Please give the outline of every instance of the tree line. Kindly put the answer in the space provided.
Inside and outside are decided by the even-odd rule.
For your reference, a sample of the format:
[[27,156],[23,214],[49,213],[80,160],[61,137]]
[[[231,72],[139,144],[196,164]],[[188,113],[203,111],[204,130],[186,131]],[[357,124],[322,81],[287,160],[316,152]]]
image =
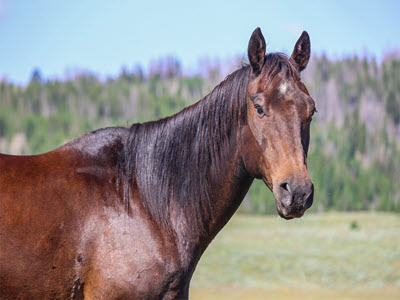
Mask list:
[[[317,211],[337,210],[342,211],[372,210],[400,212],[400,56],[397,51],[385,55],[381,62],[371,58],[355,56],[332,60],[323,55],[314,55],[302,77],[316,103],[318,112],[312,122],[310,148],[308,158],[308,168],[315,187],[315,201],[312,210]],[[229,61],[224,70],[218,62],[203,64],[203,69],[197,74],[185,74],[178,59],[168,57],[154,62],[145,73],[139,65],[133,68],[123,68],[118,76],[113,78],[102,78],[90,72],[82,72],[60,79],[43,79],[38,69],[33,71],[30,82],[25,85],[18,85],[2,79],[0,83],[0,152],[18,154],[34,154],[49,151],[72,139],[98,128],[112,126],[128,126],[133,123],[157,119],[173,114],[204,97],[222,79],[222,74],[228,75],[226,70],[241,64],[236,60]],[[249,213],[275,213],[273,196],[262,182],[257,181],[253,185],[240,210]]]

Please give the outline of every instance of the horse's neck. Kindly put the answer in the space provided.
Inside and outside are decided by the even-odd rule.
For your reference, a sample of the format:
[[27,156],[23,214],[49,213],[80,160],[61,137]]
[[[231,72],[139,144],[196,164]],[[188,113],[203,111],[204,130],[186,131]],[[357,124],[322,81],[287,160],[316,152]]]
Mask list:
[[241,156],[240,145],[233,145],[231,151],[232,155],[228,159],[229,164],[220,170],[220,172],[215,179],[215,183],[211,188],[211,199],[213,215],[209,223],[208,230],[210,242],[215,236],[226,224],[238,208],[247,192],[253,180],[249,175],[246,170]]
[[250,186],[253,180],[248,174],[244,167],[241,155],[241,146],[236,140],[230,144],[230,148],[225,159],[225,164],[221,165],[218,174],[210,174],[212,184],[210,185],[209,190],[210,199],[212,214],[210,218],[206,223],[206,233],[201,233],[191,230],[191,220],[182,215],[176,214],[172,216],[176,234],[178,248],[182,258],[183,265],[190,269],[196,265],[200,257],[212,240],[217,234],[227,223],[240,205]]
[[211,241],[231,217],[242,201],[252,181],[245,169],[241,153],[241,135],[246,122],[246,91],[250,68],[244,68],[233,73],[202,100],[174,116],[159,121],[131,127],[128,149],[127,163],[125,178],[133,178],[133,169],[138,174],[136,180],[143,204],[158,225],[164,228],[166,234],[174,233],[184,267],[189,268],[195,265],[203,252]]

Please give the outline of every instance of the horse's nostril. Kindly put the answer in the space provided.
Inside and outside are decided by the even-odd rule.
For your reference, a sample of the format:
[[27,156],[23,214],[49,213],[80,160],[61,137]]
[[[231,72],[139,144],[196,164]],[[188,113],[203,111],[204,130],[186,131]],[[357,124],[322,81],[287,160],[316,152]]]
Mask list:
[[305,209],[307,209],[311,207],[313,203],[313,202],[314,186],[312,185],[311,189],[311,193],[309,195],[306,200],[305,207]]
[[289,192],[290,194],[291,190],[290,192],[290,187],[288,183],[286,182],[282,182],[280,185],[280,187],[284,190]]
[[312,206],[313,202],[313,195],[312,195],[306,200],[305,209],[311,208],[310,207]]
[[279,195],[280,201],[284,207],[288,208],[292,203],[292,194],[290,186],[288,182],[286,180],[279,185]]

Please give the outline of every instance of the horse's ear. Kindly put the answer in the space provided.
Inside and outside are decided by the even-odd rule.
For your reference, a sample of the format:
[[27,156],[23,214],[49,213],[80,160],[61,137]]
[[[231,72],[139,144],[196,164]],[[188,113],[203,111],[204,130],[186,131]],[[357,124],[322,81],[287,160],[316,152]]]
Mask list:
[[295,45],[291,58],[297,65],[300,72],[305,69],[307,65],[310,58],[311,49],[310,40],[308,33],[304,30],[303,32],[298,40]]
[[266,45],[265,40],[259,27],[257,27],[252,34],[249,42],[248,49],[248,56],[253,73],[257,77],[261,72],[264,61],[265,54],[266,50]]

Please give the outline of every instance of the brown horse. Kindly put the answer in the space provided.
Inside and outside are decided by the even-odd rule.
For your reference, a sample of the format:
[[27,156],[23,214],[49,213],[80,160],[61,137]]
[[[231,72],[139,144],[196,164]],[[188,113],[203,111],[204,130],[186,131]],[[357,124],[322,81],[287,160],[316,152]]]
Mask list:
[[266,46],[261,30],[257,28],[252,34],[248,48],[249,65],[243,67],[230,75],[202,100],[175,115],[158,121],[132,125],[130,129],[122,128],[107,128],[90,133],[48,153],[31,156],[0,155],[0,197],[1,205],[0,228],[0,299],[47,299],[51,298],[90,299],[167,299],[188,298],[190,280],[202,253],[235,212],[255,178],[262,179],[275,196],[277,213],[285,219],[301,217],[313,203],[313,185],[308,175],[306,162],[311,118],[315,110],[315,104],[300,79],[300,73],[307,65],[310,55],[310,40],[306,31],[301,35],[290,58],[280,53],[265,54]]

